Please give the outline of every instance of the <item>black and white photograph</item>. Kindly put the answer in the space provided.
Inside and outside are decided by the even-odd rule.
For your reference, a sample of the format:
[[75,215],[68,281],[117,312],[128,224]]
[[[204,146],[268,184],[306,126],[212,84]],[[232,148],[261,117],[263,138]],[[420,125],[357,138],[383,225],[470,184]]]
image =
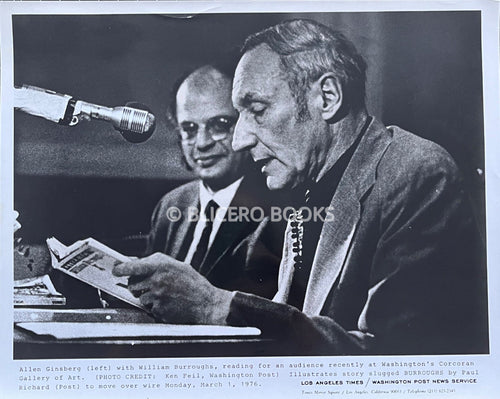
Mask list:
[[0,383],[9,397],[124,396],[136,398],[241,396],[300,397],[492,397],[498,346],[495,340],[498,280],[494,208],[498,166],[493,163],[496,140],[488,139],[498,124],[498,4],[481,0],[464,9],[445,7],[368,9],[335,8],[335,2],[320,2],[310,6],[281,2],[291,7],[211,5],[155,5],[154,12],[132,7],[128,13],[112,2],[63,9],[13,8],[2,20],[2,180],[3,189],[2,229],[5,277],[4,326],[8,339],[1,349],[14,379]]

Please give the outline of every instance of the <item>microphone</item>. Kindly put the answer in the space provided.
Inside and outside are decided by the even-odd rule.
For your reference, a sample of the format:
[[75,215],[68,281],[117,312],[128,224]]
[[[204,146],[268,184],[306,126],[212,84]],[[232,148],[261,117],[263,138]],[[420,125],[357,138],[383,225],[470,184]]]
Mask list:
[[60,94],[50,90],[24,84],[22,87],[15,87],[14,108],[32,115],[39,116],[63,125],[74,126],[81,120],[88,120],[92,119],[110,122],[116,130],[120,131],[123,137],[130,142],[137,143],[146,141],[152,134],[155,128],[155,117],[144,105],[137,103],[128,103],[124,106],[119,106],[111,108],[82,101],[65,94]]
[[[73,117],[69,125],[73,125],[79,122],[77,118],[102,120],[110,122],[129,142],[138,143],[147,140],[153,133],[155,126],[155,116],[147,110],[145,106],[137,103],[129,103],[125,106],[119,106],[111,108],[82,101],[76,101],[74,108]],[[132,104],[136,107],[131,107]]]

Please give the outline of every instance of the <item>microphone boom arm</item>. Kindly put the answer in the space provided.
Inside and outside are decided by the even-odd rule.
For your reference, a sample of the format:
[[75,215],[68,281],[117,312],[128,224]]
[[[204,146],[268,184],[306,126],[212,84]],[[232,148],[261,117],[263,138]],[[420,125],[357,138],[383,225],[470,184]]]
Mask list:
[[155,116],[142,105],[134,103],[133,107],[129,106],[107,107],[75,99],[71,96],[32,86],[24,85],[14,89],[14,108],[32,115],[41,117],[63,125],[74,126],[82,120],[96,119],[110,122],[128,141],[136,143],[146,141],[152,134],[155,127]]

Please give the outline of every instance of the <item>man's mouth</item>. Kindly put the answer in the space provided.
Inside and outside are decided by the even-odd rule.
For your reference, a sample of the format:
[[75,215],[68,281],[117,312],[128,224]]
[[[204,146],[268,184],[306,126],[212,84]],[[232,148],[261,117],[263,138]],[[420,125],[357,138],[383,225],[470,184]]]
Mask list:
[[269,163],[273,158],[269,157],[270,158],[265,158],[257,160],[254,161],[261,172],[261,173],[265,173],[266,169],[266,168]]
[[197,165],[204,168],[209,167],[213,165],[219,161],[224,156],[220,155],[210,155],[208,156],[204,156],[196,158],[195,161]]

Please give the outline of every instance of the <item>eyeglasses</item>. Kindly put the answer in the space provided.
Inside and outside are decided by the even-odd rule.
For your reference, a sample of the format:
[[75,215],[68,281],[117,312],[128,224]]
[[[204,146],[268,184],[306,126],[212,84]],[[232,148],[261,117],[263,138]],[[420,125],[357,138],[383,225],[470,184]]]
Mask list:
[[[227,116],[216,116],[207,120],[205,124],[205,130],[214,141],[219,141],[228,137],[232,132],[232,130],[237,120],[237,117]],[[181,123],[178,129],[182,141],[189,144],[194,144],[197,136],[200,125],[194,122],[185,121]]]

